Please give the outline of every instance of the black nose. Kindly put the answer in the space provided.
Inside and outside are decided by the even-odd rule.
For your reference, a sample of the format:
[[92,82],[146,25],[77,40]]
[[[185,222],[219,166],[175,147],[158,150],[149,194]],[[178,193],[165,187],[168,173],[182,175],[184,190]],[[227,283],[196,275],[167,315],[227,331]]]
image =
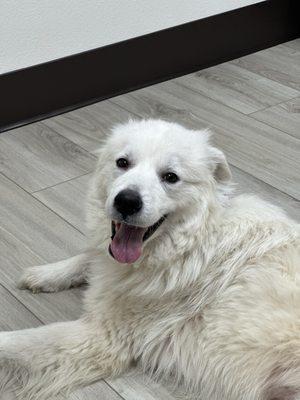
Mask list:
[[141,197],[138,192],[130,189],[125,189],[118,193],[114,200],[114,206],[118,212],[122,214],[123,218],[134,214],[141,210],[143,204],[142,201]]

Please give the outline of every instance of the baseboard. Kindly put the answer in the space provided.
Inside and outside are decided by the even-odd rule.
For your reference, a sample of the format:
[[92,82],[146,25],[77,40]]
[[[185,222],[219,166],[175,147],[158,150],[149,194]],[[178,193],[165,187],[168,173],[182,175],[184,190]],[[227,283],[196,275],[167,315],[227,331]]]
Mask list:
[[211,66],[261,50],[298,37],[300,33],[299,14],[299,0],[268,0],[259,3],[228,12],[110,45],[6,74],[0,75],[1,106],[0,111],[0,132],[28,123],[61,113],[133,90]]

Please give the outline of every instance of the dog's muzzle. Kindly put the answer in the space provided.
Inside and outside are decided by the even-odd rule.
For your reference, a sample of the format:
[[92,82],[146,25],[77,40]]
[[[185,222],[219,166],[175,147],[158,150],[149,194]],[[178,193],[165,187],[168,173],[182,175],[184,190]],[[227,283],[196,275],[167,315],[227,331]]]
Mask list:
[[147,228],[140,227],[132,225],[129,225],[124,222],[112,221],[111,226],[112,233],[111,237],[112,241],[109,246],[109,252],[111,256],[121,263],[130,264],[138,260],[142,253],[142,248],[143,242],[150,238],[159,227],[163,223],[167,216],[162,216],[156,223],[151,226]]

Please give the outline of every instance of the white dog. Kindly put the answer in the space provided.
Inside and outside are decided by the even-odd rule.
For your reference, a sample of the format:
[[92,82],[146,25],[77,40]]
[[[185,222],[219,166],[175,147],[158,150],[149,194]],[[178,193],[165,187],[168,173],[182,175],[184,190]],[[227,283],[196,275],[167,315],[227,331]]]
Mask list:
[[89,287],[85,297],[85,312],[80,320],[53,324],[41,328],[0,333],[0,358],[2,386],[17,385],[20,400],[51,399],[80,385],[86,385],[101,378],[116,376],[127,370],[135,361],[155,377],[168,378],[192,391],[197,391],[201,400],[300,400],[300,227],[278,208],[254,196],[230,197],[230,171],[223,153],[210,145],[208,132],[190,131],[176,124],[157,120],[148,120],[117,126],[99,152],[99,160],[91,186],[87,210],[87,223],[90,233],[90,250],[86,253],[55,264],[29,268],[23,277],[21,286],[40,291],[57,291],[81,284],[88,278]]

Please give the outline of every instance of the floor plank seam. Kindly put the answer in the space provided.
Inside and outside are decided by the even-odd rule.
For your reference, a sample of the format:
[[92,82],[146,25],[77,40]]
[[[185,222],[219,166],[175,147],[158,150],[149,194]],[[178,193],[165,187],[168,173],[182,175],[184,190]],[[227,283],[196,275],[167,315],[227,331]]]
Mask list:
[[[292,86],[286,85],[288,84],[283,84],[283,83],[276,80],[268,76],[263,75],[256,71],[255,72],[250,69],[247,68],[238,64],[235,64],[235,60],[236,61],[239,59],[234,59],[234,60],[227,62],[232,65],[237,65],[241,68],[242,68],[247,71],[249,71],[255,74],[259,77],[263,78],[268,79],[276,84],[278,84],[278,83],[289,88],[299,92],[300,93],[299,89]],[[286,46],[284,47],[288,48],[290,47]]]
[[300,94],[296,96],[279,103],[267,107],[263,109],[260,109],[250,113],[246,113],[239,111],[236,109],[226,104],[222,103],[217,100],[212,98],[207,95],[201,93],[201,94],[195,89],[188,87],[181,83],[176,81],[177,82],[171,82],[174,84],[183,87],[183,88],[210,100],[220,105],[226,109],[226,108],[234,111],[235,112],[240,114],[240,115],[252,118],[261,123],[269,126],[274,129],[277,129],[282,132],[289,135],[294,137],[295,136],[289,134],[289,133],[282,130],[277,127],[272,126],[255,118],[252,117],[252,114],[263,111],[281,104],[285,103],[294,99],[298,98]]
[[4,232],[10,236],[12,236],[16,241],[20,242],[25,249],[26,249],[41,261],[41,262],[46,264],[47,262],[48,261],[36,253],[25,243],[19,238],[18,238],[11,232],[5,228],[0,224],[0,230],[4,231]]
[[[120,105],[119,104],[114,102],[113,98],[108,101],[112,104],[114,105],[112,106],[116,106],[118,107],[124,111],[125,111],[140,119],[145,119],[142,116],[135,112],[131,110],[126,109],[124,106]],[[130,91],[129,93],[124,94],[124,96],[129,95],[130,95]]]
[[[201,129],[208,130],[212,130],[214,129],[214,125],[213,124],[208,122],[205,120],[204,120],[200,118],[202,117],[198,116],[192,112],[189,113],[192,114],[194,119],[206,124],[206,127]],[[128,112],[132,113],[132,114],[140,119],[147,119],[141,114],[139,114],[131,110],[127,109],[126,108],[126,107],[119,105],[122,109]],[[172,122],[172,118],[168,116],[164,117],[165,116],[159,116],[160,119],[165,119]],[[130,95],[130,93],[126,93],[126,95]],[[180,85],[181,87],[183,86],[181,85]],[[155,117],[150,117],[153,118]],[[117,104],[116,102],[115,104]]]
[[[71,143],[76,147],[80,148],[82,151],[88,155],[93,156],[91,157],[95,160],[97,160],[97,158],[95,155],[84,148],[79,144],[76,143],[67,137],[62,134],[63,133],[58,132],[54,129],[53,128],[46,125],[43,121],[41,121],[37,122],[46,128],[52,131],[59,136],[65,140]],[[88,172],[88,173],[92,172],[92,170]]]
[[184,89],[189,90],[194,93],[216,103],[220,105],[226,109],[226,108],[231,110],[244,116],[248,116],[249,114],[241,112],[234,108],[226,104],[222,103],[217,100],[210,97],[206,94],[201,94],[195,89],[193,89],[182,84],[181,83],[176,81],[177,82],[171,82],[174,84],[184,88]]
[[120,399],[125,400],[127,399],[125,398],[110,384],[104,379],[103,380],[111,390],[117,394],[120,398]]
[[293,200],[297,202],[297,203],[300,202],[300,199],[298,199],[288,193],[287,193],[272,185],[255,176],[239,167],[235,165],[231,162],[229,164],[243,173],[248,175],[257,180],[261,182],[274,190],[275,190],[288,197]]
[[263,122],[259,119],[255,118],[255,116],[251,116],[249,117],[258,122],[260,122],[264,124],[267,125],[271,128],[276,129],[287,135],[288,135],[293,138],[299,141],[300,143],[300,139],[296,136],[288,132],[284,131],[278,127],[277,126],[275,127],[264,121],[265,122]]
[[[299,95],[296,96],[288,99],[284,101],[277,103],[262,109],[260,109],[256,111],[254,111],[246,115],[253,117],[252,116],[253,114],[264,111],[269,109],[280,105],[290,101],[296,99],[300,96],[300,92],[299,91]],[[285,133],[289,134],[290,133],[284,132]],[[276,129],[278,129],[277,127]]]
[[[75,177],[73,177],[67,180],[63,181],[62,181],[51,186],[46,187],[42,189],[35,191],[29,193],[32,195],[37,194],[52,188],[56,188],[56,187],[61,185],[65,183],[67,183],[85,176],[93,173],[93,171],[91,171]],[[36,198],[35,196],[32,197]]]
[[[45,324],[32,310],[16,297],[14,293],[7,287],[2,283],[0,281],[0,286],[7,292],[20,304],[29,312],[43,325],[45,325]],[[17,287],[16,289],[18,290]]]
[[82,234],[85,239],[86,235],[81,231],[64,218],[56,212],[50,208],[40,200],[34,196],[29,192],[13,180],[7,176],[2,172],[0,172],[1,175],[3,176],[15,185],[20,189],[30,196],[35,200],[40,203],[43,207],[47,208],[47,209],[58,217],[65,222],[70,226],[81,234]]

